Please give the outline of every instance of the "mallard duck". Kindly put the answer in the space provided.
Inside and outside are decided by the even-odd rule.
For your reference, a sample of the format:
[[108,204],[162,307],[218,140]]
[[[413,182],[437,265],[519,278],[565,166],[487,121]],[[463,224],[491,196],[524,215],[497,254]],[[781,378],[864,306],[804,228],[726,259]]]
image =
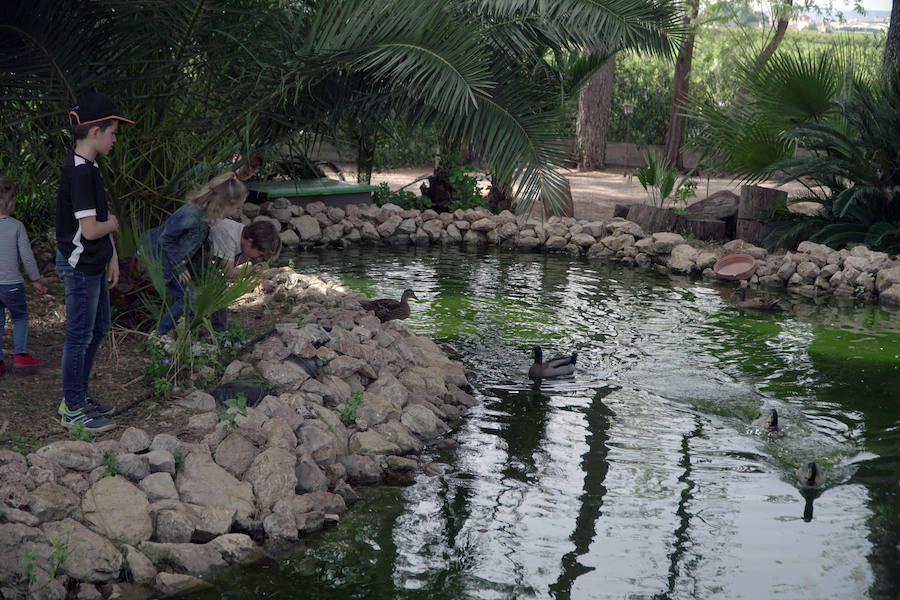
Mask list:
[[397,319],[405,319],[410,316],[410,308],[408,302],[410,298],[418,300],[415,292],[411,289],[407,289],[403,292],[400,301],[388,298],[360,302],[360,305],[366,310],[372,310],[381,322]]
[[778,415],[777,410],[773,408],[768,414],[764,414],[760,413],[757,418],[752,421],[751,426],[756,428],[764,432],[773,432],[779,429]]
[[801,487],[805,489],[816,489],[821,487],[825,480],[825,474],[822,468],[818,466],[816,462],[809,462],[797,469],[797,480]]
[[737,288],[731,295],[732,298],[737,298],[734,302],[735,306],[742,308],[760,310],[776,310],[781,299],[762,297],[757,297],[746,299],[746,292],[745,288]]
[[532,350],[534,358],[534,362],[529,370],[529,377],[533,379],[553,377],[569,375],[574,372],[577,356],[577,352],[573,352],[571,356],[559,357],[551,359],[545,362],[542,361],[542,348],[536,345]]

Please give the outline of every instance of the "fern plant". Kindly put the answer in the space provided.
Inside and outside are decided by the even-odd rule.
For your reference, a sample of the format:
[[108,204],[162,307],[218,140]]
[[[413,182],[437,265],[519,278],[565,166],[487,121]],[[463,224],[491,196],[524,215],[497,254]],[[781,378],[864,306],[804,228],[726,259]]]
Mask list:
[[688,199],[695,195],[696,183],[691,177],[693,171],[689,172],[676,182],[678,172],[676,168],[668,165],[654,153],[648,152],[645,156],[643,164],[636,170],[636,176],[639,182],[648,194],[651,205],[658,208],[663,208],[668,199],[674,204],[686,204]]

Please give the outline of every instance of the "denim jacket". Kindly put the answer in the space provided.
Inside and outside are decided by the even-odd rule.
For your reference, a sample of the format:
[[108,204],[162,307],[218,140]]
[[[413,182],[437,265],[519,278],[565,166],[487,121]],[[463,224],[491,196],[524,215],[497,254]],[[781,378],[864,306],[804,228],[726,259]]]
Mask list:
[[142,236],[142,245],[151,255],[160,257],[163,274],[167,280],[176,277],[186,270],[198,253],[209,255],[210,249],[209,237],[210,227],[205,218],[205,212],[186,203],[179,208],[161,225],[145,232]]

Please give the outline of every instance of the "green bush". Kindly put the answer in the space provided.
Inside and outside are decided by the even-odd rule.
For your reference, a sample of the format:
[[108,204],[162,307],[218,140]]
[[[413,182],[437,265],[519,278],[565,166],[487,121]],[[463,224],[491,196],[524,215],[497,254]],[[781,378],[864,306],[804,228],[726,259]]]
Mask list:
[[378,187],[373,193],[373,200],[376,205],[380,207],[386,204],[393,204],[399,206],[404,209],[415,209],[424,210],[431,207],[431,201],[426,197],[417,196],[415,193],[403,190],[394,191],[390,190],[388,184],[383,182]]

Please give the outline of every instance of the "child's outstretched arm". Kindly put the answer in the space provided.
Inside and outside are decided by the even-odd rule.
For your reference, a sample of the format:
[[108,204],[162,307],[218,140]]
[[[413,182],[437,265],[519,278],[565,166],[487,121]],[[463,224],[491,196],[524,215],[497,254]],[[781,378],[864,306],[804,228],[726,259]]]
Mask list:
[[118,230],[119,224],[117,217],[109,213],[107,221],[98,221],[94,215],[80,218],[79,222],[81,226],[82,234],[87,240],[95,240]]

